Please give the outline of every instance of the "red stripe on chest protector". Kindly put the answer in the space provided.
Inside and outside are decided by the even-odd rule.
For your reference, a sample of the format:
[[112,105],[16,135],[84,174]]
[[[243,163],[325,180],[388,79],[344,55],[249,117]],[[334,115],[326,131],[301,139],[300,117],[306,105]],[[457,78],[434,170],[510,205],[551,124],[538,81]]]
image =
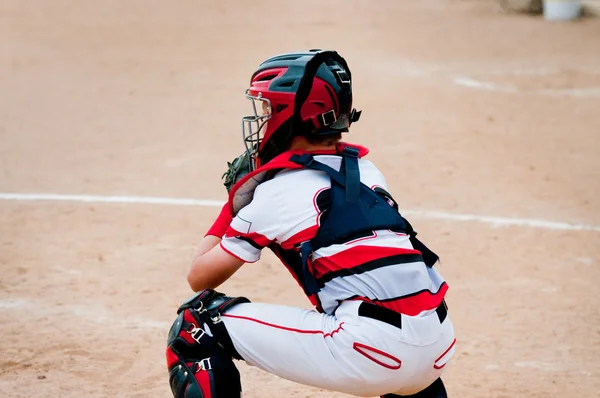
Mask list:
[[315,273],[315,277],[319,278],[325,274],[334,271],[351,268],[372,261],[391,256],[406,254],[420,254],[419,250],[391,247],[359,245],[347,249],[343,251],[330,256],[317,258],[312,262]]
[[343,329],[344,322],[341,322],[338,328],[328,333],[321,330],[306,330],[287,327],[270,323],[260,320],[253,318],[242,316],[227,314],[222,314],[221,316],[230,318],[246,320],[261,324],[266,326],[288,331],[296,333],[307,334],[322,334],[324,338],[331,337],[336,333]]
[[286,250],[293,249],[296,245],[312,239],[315,237],[319,227],[319,225],[314,225],[307,228],[297,233],[281,243],[281,247]]

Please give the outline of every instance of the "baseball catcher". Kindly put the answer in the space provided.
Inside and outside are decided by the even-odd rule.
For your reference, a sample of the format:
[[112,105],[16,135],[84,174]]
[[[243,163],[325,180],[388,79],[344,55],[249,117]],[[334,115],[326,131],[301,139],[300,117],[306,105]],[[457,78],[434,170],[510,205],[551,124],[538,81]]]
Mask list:
[[[419,240],[411,224],[402,216],[381,172],[365,157],[369,151],[363,146],[341,142],[341,137],[362,114],[352,107],[352,77],[346,61],[335,51],[312,50],[275,56],[262,63],[253,74],[245,96],[252,102],[253,114],[242,119],[245,152],[228,165],[224,178],[230,198],[200,243],[188,275],[189,285],[197,294],[181,305],[168,337],[167,362],[172,392],[176,398],[225,398],[241,396],[240,376],[233,360],[243,360],[277,376],[303,384],[359,396],[438,398],[448,397],[440,378],[455,351],[455,333],[444,299],[449,286],[434,267],[439,257]],[[244,264],[258,261],[265,247],[275,253],[314,306],[315,310],[252,302],[243,297],[233,297],[214,291]]]

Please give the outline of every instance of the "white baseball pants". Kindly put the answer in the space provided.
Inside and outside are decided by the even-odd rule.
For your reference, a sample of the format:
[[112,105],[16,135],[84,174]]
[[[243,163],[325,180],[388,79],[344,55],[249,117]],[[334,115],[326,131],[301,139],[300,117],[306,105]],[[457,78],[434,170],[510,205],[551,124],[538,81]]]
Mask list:
[[455,350],[455,341],[454,329],[449,316],[441,323],[435,311],[416,317],[402,316],[402,328],[373,319],[357,315],[360,301],[344,301],[332,316],[314,311],[292,307],[258,303],[243,303],[231,308],[222,317],[236,349],[249,365],[255,366],[280,377],[303,384],[359,396],[372,397],[387,394],[412,395],[427,387],[442,374]]

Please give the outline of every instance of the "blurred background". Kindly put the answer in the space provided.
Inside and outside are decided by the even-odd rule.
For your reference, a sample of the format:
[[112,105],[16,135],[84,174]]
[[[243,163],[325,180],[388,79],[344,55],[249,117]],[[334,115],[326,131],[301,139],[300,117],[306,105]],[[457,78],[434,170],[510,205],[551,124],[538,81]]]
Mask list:
[[[3,0],[0,4],[0,341],[0,392],[7,397],[165,397],[170,395],[164,355],[166,335],[181,301],[191,294],[185,278],[194,248],[212,222],[227,195],[220,179],[227,163],[242,152],[241,117],[252,111],[243,93],[256,66],[274,54],[313,48],[334,49],[347,59],[353,75],[354,105],[364,113],[345,140],[370,147],[370,158],[386,175],[391,192],[423,240],[443,257],[439,269],[450,285],[448,302],[458,339],[456,355],[444,378],[451,397],[597,397],[600,385],[600,311],[596,303],[600,258],[600,22],[595,16],[598,0],[584,0],[585,14],[573,21],[547,21],[538,2],[510,0],[245,1],[70,0]],[[252,300],[309,307],[309,303],[276,258],[265,253],[260,263],[246,265],[221,289],[232,295],[246,295]],[[344,395],[296,385],[240,363],[245,397],[340,397]]]

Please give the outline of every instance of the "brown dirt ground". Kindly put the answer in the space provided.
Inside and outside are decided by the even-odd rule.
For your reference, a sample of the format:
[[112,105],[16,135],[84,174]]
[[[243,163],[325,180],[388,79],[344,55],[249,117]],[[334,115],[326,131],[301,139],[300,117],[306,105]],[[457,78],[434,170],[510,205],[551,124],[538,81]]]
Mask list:
[[[492,0],[359,1],[247,2],[128,0],[3,0],[0,11],[0,192],[156,196],[225,199],[220,177],[225,162],[242,150],[238,119],[250,109],[242,94],[252,69],[268,55],[297,49],[334,48],[347,58],[354,74],[355,104],[365,112],[348,139],[371,147],[371,159],[386,172],[390,187],[403,208],[600,225],[600,20],[585,19],[575,23],[546,23],[542,18],[498,13]],[[0,395],[8,397],[168,397],[169,393],[163,356],[166,333],[178,304],[190,293],[184,279],[192,251],[215,215],[216,208],[127,204],[1,201],[0,214]],[[600,389],[600,314],[597,283],[600,278],[600,234],[598,230],[574,231],[522,226],[496,227],[486,222],[438,220],[418,217],[411,219],[423,238],[443,256],[440,268],[450,285],[449,303],[459,340],[456,356],[445,377],[451,397],[598,397]],[[271,255],[244,268],[222,287],[228,293],[262,301],[308,306],[307,300]],[[294,384],[241,364],[246,397],[339,397],[343,395]]]

